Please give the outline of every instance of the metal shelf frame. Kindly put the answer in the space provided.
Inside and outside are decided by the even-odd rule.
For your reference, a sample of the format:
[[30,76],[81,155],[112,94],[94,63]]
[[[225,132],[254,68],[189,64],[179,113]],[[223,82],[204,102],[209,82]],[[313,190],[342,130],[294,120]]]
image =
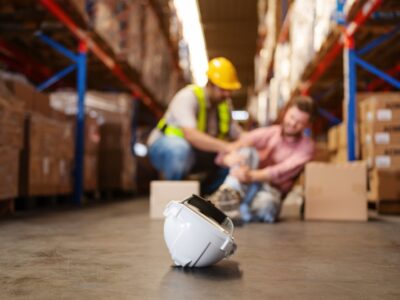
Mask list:
[[79,27],[58,4],[55,0],[40,0],[41,4],[63,24],[67,27],[74,36],[80,41],[84,41],[91,52],[124,84],[131,91],[134,98],[138,98],[159,118],[162,116],[163,112],[152,98],[135,82],[128,77],[119,64],[98,45],[85,30]]
[[377,38],[369,43],[361,49],[357,51],[355,48],[354,36],[346,36],[344,47],[344,72],[346,76],[344,77],[345,83],[345,102],[348,108],[346,117],[347,119],[346,129],[348,138],[347,149],[348,160],[352,161],[356,159],[356,150],[357,108],[356,97],[357,89],[356,91],[357,77],[357,66],[359,66],[392,85],[397,89],[400,89],[400,81],[388,74],[380,70],[360,57],[373,49],[392,37],[400,31],[400,26],[397,26],[390,32]]
[[43,34],[37,34],[37,37],[42,41],[63,55],[71,60],[73,64],[60,71],[36,87],[41,92],[64,77],[76,69],[77,74],[76,79],[77,92],[78,94],[76,124],[75,162],[74,171],[74,203],[79,205],[81,203],[83,192],[84,149],[84,139],[85,101],[87,69],[87,54],[88,50],[85,41],[79,41],[78,49],[78,53],[76,54],[67,49],[57,42]]
[[78,40],[78,53],[76,54],[64,47],[60,44],[47,36],[39,33],[37,37],[63,55],[71,60],[73,64],[58,72],[36,87],[41,92],[76,69],[77,74],[76,79],[76,84],[78,96],[77,106],[76,127],[75,159],[74,170],[74,183],[73,200],[75,204],[80,205],[82,201],[83,193],[84,152],[84,138],[85,100],[87,72],[87,55],[89,50],[97,56],[112,73],[130,89],[134,98],[139,99],[144,102],[157,117],[161,116],[162,112],[150,97],[143,91],[139,85],[134,82],[126,75],[121,67],[104,51],[95,42],[85,31],[77,26],[73,21],[54,0],[40,0],[41,4],[72,32]]
[[[356,159],[356,135],[357,121],[356,117],[357,113],[356,97],[357,89],[357,66],[379,77],[368,85],[368,90],[374,90],[382,84],[382,82],[386,82],[400,90],[400,81],[392,76],[398,73],[400,69],[400,65],[395,66],[392,70],[382,71],[360,57],[368,53],[384,42],[389,40],[395,36],[400,30],[400,25],[388,32],[371,41],[358,50],[355,49],[355,41],[354,37],[357,32],[371,16],[375,14],[378,9],[384,0],[369,0],[364,2],[363,6],[360,8],[352,21],[345,25],[339,38],[318,63],[318,65],[305,82],[299,88],[300,93],[304,95],[309,95],[312,88],[317,82],[329,69],[339,55],[343,52],[344,90],[344,100],[347,107],[347,115],[345,117],[347,121],[346,128],[348,142],[347,147],[348,160],[352,161]],[[326,110],[319,109],[319,113],[329,121],[333,125],[339,124],[340,120]],[[338,5],[337,15],[339,16],[343,14],[342,10],[343,6]]]

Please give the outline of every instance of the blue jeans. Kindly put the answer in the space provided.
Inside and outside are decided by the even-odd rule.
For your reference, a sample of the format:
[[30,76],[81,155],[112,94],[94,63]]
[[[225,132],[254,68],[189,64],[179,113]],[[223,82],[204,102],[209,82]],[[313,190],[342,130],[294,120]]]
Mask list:
[[[260,221],[270,223],[276,222],[278,220],[281,208],[281,202],[282,196],[280,191],[265,182],[263,183],[257,182],[249,184],[243,184],[235,177],[229,175],[225,180],[224,185],[228,186],[238,191],[242,195],[243,199],[240,209],[242,219],[246,222],[255,221]],[[238,151],[246,158],[246,163],[250,169],[257,169],[259,162],[258,154],[254,148],[243,148]]]
[[212,176],[209,176],[202,184],[202,192],[208,194],[216,190],[223,181],[228,173],[228,169],[218,167],[214,162],[215,154],[202,152],[194,149],[185,139],[177,137],[160,136],[149,148],[149,157],[151,162],[156,169],[161,172],[166,180],[181,180],[192,171],[205,171]]
[[187,175],[194,164],[195,160],[195,155],[192,147],[185,139],[177,137],[170,137],[162,136],[155,141],[149,148],[149,153],[150,161],[157,170],[162,173],[165,179],[170,180],[181,180]]

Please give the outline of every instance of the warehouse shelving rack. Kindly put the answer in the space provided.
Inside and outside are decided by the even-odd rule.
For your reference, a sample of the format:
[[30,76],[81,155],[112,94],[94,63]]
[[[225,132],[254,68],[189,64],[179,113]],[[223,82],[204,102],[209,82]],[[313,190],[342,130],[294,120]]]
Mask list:
[[320,60],[319,65],[304,84],[301,91],[302,94],[308,94],[311,88],[318,80],[330,67],[341,51],[343,51],[343,60],[344,82],[345,89],[344,100],[347,107],[346,123],[347,127],[346,129],[348,138],[347,149],[348,159],[351,161],[356,159],[356,111],[357,73],[356,66],[358,65],[371,73],[388,82],[398,89],[400,88],[400,82],[394,78],[370,64],[360,57],[366,54],[382,43],[391,39],[396,36],[399,31],[400,27],[398,26],[386,33],[375,38],[370,42],[363,41],[359,44],[366,44],[359,50],[355,51],[355,33],[365,24],[369,17],[380,8],[384,1],[380,0],[370,0],[364,2],[352,21],[348,23],[324,57]]
[[[75,147],[74,202],[79,205],[82,199],[83,191],[83,173],[84,125],[85,108],[84,103],[86,87],[101,90],[105,89],[123,91],[130,93],[134,99],[142,101],[146,106],[157,118],[161,117],[163,110],[158,104],[150,91],[143,84],[137,71],[133,69],[124,62],[119,61],[104,41],[94,32],[89,30],[87,24],[71,1],[67,0],[17,0],[12,4],[18,6],[18,11],[9,11],[7,6],[0,21],[0,59],[12,69],[23,73],[36,84],[39,92],[52,86],[74,86],[72,72],[76,70],[75,82],[78,94],[77,109],[77,130]],[[173,59],[175,68],[179,68],[176,54]],[[75,48],[78,43],[78,53],[71,52],[68,48]],[[56,56],[47,48],[51,48],[63,56]],[[69,66],[69,59],[74,63]],[[152,1],[153,8],[157,5]],[[168,38],[163,29],[164,37]],[[1,5],[8,6],[3,1]],[[170,47],[172,43],[166,42]],[[170,48],[172,55],[174,50]],[[54,73],[54,70],[62,70]],[[88,56],[91,52],[93,56]]]
[[[358,0],[353,3],[347,15],[347,23],[338,22],[332,29],[330,34],[326,39],[320,50],[306,67],[293,94],[311,95],[319,104],[319,114],[328,120],[330,124],[335,125],[341,122],[339,115],[342,107],[338,99],[344,98],[346,109],[347,131],[348,140],[347,147],[348,159],[351,161],[356,159],[356,91],[372,91],[381,90],[386,81],[398,90],[400,86],[399,76],[400,68],[400,41],[399,37],[400,29],[400,2],[395,0]],[[280,36],[283,41],[287,39],[287,31],[284,26]],[[336,15],[343,15],[342,11],[338,11]],[[392,42],[391,46],[387,48],[388,42]],[[373,50],[379,47],[379,53]],[[379,78],[370,78],[372,74]],[[356,66],[363,68],[357,71]],[[344,93],[342,88],[344,83]]]

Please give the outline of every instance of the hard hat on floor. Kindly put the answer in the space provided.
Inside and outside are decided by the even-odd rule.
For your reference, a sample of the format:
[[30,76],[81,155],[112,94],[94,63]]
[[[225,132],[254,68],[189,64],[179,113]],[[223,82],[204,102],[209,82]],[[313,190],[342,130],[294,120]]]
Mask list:
[[224,258],[228,257],[234,253],[236,249],[236,245],[232,236],[234,227],[231,219],[218,209],[210,202],[193,194],[193,196],[183,201],[171,201],[167,206],[164,212],[165,219],[164,228],[164,236],[167,247],[176,266],[189,267],[202,267],[209,266],[216,263]]

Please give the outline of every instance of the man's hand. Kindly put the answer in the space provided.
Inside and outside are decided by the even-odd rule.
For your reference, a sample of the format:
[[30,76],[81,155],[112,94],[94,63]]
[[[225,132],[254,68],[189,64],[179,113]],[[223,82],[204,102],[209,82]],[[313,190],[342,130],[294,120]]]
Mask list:
[[249,184],[247,183],[258,182],[264,182],[269,181],[271,180],[270,175],[266,170],[262,169],[255,170],[251,170],[248,166],[244,165],[242,166],[237,166],[231,169],[230,174],[231,175],[235,177],[242,183]]
[[251,173],[251,172],[250,168],[246,165],[241,165],[243,166],[238,166],[231,169],[230,174],[235,177],[242,183],[248,183],[252,182]]
[[243,140],[239,139],[239,140],[232,142],[228,143],[225,148],[225,153],[229,153],[234,152],[241,148],[246,146],[246,144]]
[[225,165],[228,167],[232,167],[234,166],[243,164],[245,160],[245,158],[243,155],[236,151],[234,151],[224,155],[223,160],[224,165]]

